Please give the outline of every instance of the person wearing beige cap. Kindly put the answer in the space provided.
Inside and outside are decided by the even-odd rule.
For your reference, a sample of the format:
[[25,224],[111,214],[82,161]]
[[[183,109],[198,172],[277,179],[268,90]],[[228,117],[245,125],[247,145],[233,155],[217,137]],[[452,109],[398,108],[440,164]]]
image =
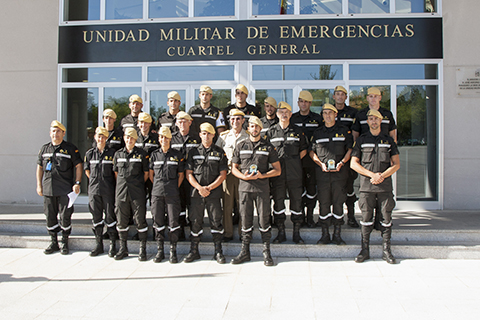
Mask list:
[[[152,261],[159,263],[165,258],[164,252],[165,229],[168,225],[170,245],[170,263],[178,263],[176,251],[181,226],[179,220],[180,212],[181,208],[179,187],[184,177],[184,158],[182,152],[171,148],[172,136],[169,127],[160,127],[159,134],[161,144],[161,148],[152,153],[149,162],[149,173],[150,179],[153,183],[151,211],[154,223],[155,239],[157,243],[157,253]],[[164,221],[167,214],[168,221]]]
[[[116,151],[123,147],[123,130],[119,127],[115,128],[114,124],[115,124],[117,117],[116,113],[111,109],[105,109],[103,113],[102,120],[105,128],[107,129],[108,133],[106,144],[107,147],[112,148]],[[93,149],[97,146],[95,139],[92,144]]]
[[281,166],[281,175],[270,179],[272,187],[274,222],[278,229],[278,234],[272,243],[281,243],[286,241],[285,229],[286,211],[285,203],[287,191],[289,196],[290,204],[290,218],[293,224],[293,241],[297,244],[303,244],[304,242],[300,235],[300,226],[304,219],[304,214],[302,206],[302,194],[304,190],[302,182],[302,159],[307,154],[308,144],[304,134],[301,129],[290,122],[292,116],[291,107],[288,103],[282,101],[278,103],[277,110],[277,116],[279,119],[279,123],[269,129],[266,134],[266,138],[277,150]]
[[[298,100],[299,111],[293,114],[290,121],[293,125],[301,129],[308,142],[310,140],[315,130],[316,130],[323,125],[323,121],[322,116],[310,110],[313,102],[313,96],[309,91],[304,90],[299,93]],[[317,191],[315,175],[315,165],[310,157],[307,156],[302,159],[302,180],[304,190],[302,200],[302,211],[306,210],[305,215],[305,219],[302,224],[314,229],[315,225],[313,217],[316,201]]]
[[226,127],[224,118],[224,114],[216,107],[211,104],[211,100],[213,96],[213,90],[209,86],[203,85],[200,88],[199,94],[200,104],[192,107],[188,110],[188,114],[193,118],[193,121],[191,130],[196,133],[200,133],[200,125],[206,122],[212,125],[216,130],[215,141],[219,133],[224,132]]
[[256,116],[260,118],[261,116],[261,110],[255,106],[247,103],[246,99],[247,99],[249,93],[247,88],[243,84],[239,84],[235,89],[235,96],[236,102],[228,106],[224,109],[224,113],[226,116],[226,120],[227,130],[229,127],[229,115],[231,109],[237,109],[241,111],[245,114],[245,122],[243,126],[244,129],[247,129],[248,124],[248,120],[249,120],[251,116]]
[[360,177],[360,197],[359,202],[362,213],[361,227],[362,243],[362,249],[355,259],[356,262],[360,263],[370,258],[369,243],[371,233],[374,227],[374,208],[381,217],[380,225],[383,241],[383,252],[382,257],[388,264],[395,264],[396,260],[391,252],[392,216],[392,212],[395,206],[392,181],[391,176],[400,169],[399,151],[393,138],[389,135],[382,132],[381,125],[385,115],[374,109],[367,112],[367,124],[369,127],[369,131],[361,135],[355,142],[352,154],[351,164],[351,168],[359,173]]
[[275,99],[271,97],[267,97],[264,101],[264,107],[265,113],[266,115],[260,119],[263,125],[262,132],[262,134],[265,134],[268,129],[272,126],[278,123],[278,117],[276,116],[277,104],[276,100]]
[[[121,119],[120,126],[124,132],[126,128],[132,127],[136,129],[138,129],[137,123],[139,114],[142,112],[143,104],[143,99],[139,96],[135,94],[129,97],[129,107],[131,111],[130,114],[127,115]],[[156,127],[154,121],[152,124],[152,130],[156,130]]]
[[[339,85],[335,87],[333,97],[335,107],[338,111],[336,121],[351,130],[357,113],[357,109],[349,106],[345,103],[348,96],[348,92],[344,87]],[[345,203],[347,207],[347,212],[348,218],[347,223],[350,227],[355,228],[359,228],[358,224],[355,217],[355,203],[357,199],[353,186],[354,182],[358,175],[354,170],[349,169],[349,176],[347,182],[346,190],[347,194],[347,199]],[[345,163],[349,168],[350,162]]]
[[270,203],[270,192],[269,179],[281,174],[281,167],[276,150],[273,145],[261,137],[262,122],[257,116],[250,117],[248,126],[249,138],[244,140],[238,144],[234,151],[232,159],[232,172],[239,180],[239,206],[241,218],[241,233],[242,247],[240,252],[236,257],[231,260],[231,264],[239,264],[251,260],[250,251],[250,243],[252,239],[254,224],[254,207],[256,208],[259,220],[259,228],[263,245],[264,266],[273,266],[274,262],[271,256],[270,248],[271,232],[272,227],[270,221],[271,210]]
[[148,165],[149,157],[144,150],[135,146],[138,136],[137,131],[131,127],[125,129],[124,139],[125,141],[125,147],[117,151],[114,156],[114,169],[116,180],[115,207],[115,211],[117,219],[117,229],[120,240],[120,246],[119,250],[115,256],[115,260],[120,260],[128,256],[127,238],[129,227],[129,222],[133,213],[133,219],[137,227],[138,235],[140,242],[140,248],[138,257],[139,261],[146,261],[146,246],[148,226],[146,220],[146,202],[145,183],[149,176],[149,170]]
[[[48,247],[44,250],[44,254],[51,254],[60,250],[64,255],[69,253],[68,240],[72,228],[71,223],[71,216],[74,210],[73,206],[69,207],[69,199],[68,195],[72,191],[79,195],[83,168],[82,163],[82,159],[76,146],[64,140],[66,129],[64,125],[55,119],[50,125],[50,142],[42,146],[38,154],[36,173],[36,190],[38,195],[44,197],[44,211],[46,218],[48,232],[51,237],[51,242]],[[58,242],[57,234],[61,229],[62,233],[62,244],[60,249]]]
[[[191,129],[193,119],[189,114],[183,111],[179,111],[176,116],[176,125],[178,129],[177,131],[172,133],[171,147],[182,152],[184,159],[190,150],[197,148],[201,142],[200,138],[197,133],[193,132]],[[187,224],[187,209],[190,203],[191,186],[187,179],[184,179],[180,187],[180,199],[181,203],[180,222],[180,226],[179,241],[182,241],[186,239],[184,229]]]
[[178,130],[175,124],[176,122],[176,116],[180,110],[181,102],[181,98],[180,94],[176,91],[170,91],[167,96],[167,104],[170,109],[166,112],[161,114],[158,120],[158,129],[162,126],[166,126],[170,129],[172,133]]
[[224,150],[213,143],[216,131],[210,123],[204,123],[200,125],[200,137],[202,142],[200,146],[188,153],[186,163],[186,176],[192,186],[191,203],[189,210],[189,218],[191,222],[191,235],[190,233],[191,246],[189,254],[184,258],[184,262],[189,263],[201,258],[199,252],[198,248],[203,232],[204,213],[206,208],[209,219],[214,245],[214,259],[220,264],[225,263],[225,258],[222,251],[222,241],[224,230],[222,222],[223,218],[223,213],[221,204],[222,192],[222,183],[226,177],[228,168],[226,156]]
[[235,207],[238,208],[238,188],[239,180],[231,172],[231,160],[236,146],[242,141],[248,138],[248,133],[243,128],[243,123],[245,122],[244,113],[237,109],[230,109],[230,125],[231,129],[221,133],[216,143],[220,147],[225,151],[228,161],[229,170],[226,179],[223,183],[223,224],[225,229],[224,238],[223,236],[224,241],[229,241],[233,239],[233,212]]
[[103,243],[103,233],[104,225],[107,225],[107,233],[110,240],[109,257],[113,257],[116,253],[116,239],[118,235],[116,228],[116,218],[114,210],[115,198],[115,178],[113,170],[113,158],[116,150],[107,146],[106,144],[109,133],[107,129],[103,127],[97,127],[95,131],[95,136],[96,146],[88,150],[85,155],[84,162],[85,175],[89,178],[88,189],[89,209],[92,216],[93,226],[96,242],[96,247],[90,252],[90,256],[96,256],[104,252]]
[[[332,242],[338,245],[344,245],[345,243],[341,237],[341,227],[344,223],[343,203],[346,201],[346,185],[350,168],[346,164],[350,159],[353,143],[353,138],[349,129],[335,120],[338,113],[336,108],[330,104],[325,104],[322,109],[322,114],[324,121],[324,126],[316,130],[312,136],[311,145],[310,156],[317,165],[316,170],[317,188],[318,186],[319,218],[318,223],[322,229],[322,235],[317,244],[328,244]],[[330,240],[329,227],[334,226],[333,238]]]

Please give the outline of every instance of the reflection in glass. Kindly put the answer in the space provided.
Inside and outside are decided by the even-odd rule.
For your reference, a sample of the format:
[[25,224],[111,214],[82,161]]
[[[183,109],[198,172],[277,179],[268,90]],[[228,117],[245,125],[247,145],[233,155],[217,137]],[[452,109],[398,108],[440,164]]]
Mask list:
[[159,18],[180,17],[188,17],[188,0],[149,0],[149,18]]
[[194,16],[198,17],[203,16],[235,16],[235,0],[194,0]]
[[141,67],[121,67],[117,68],[113,67],[107,67],[103,68],[76,68],[64,69],[63,78],[63,82],[136,82],[142,80],[142,71]]
[[350,80],[371,80],[394,79],[438,79],[437,64],[366,64],[358,65],[352,64],[350,67]]
[[114,110],[117,115],[117,120],[119,124],[122,118],[130,113],[129,102],[129,97],[134,94],[136,94],[142,97],[142,89],[139,87],[119,87],[115,88],[104,88],[104,109],[110,108]]
[[398,144],[400,152],[401,167],[397,174],[397,198],[400,200],[436,200],[438,191],[437,186],[437,86],[397,86],[397,110]]
[[303,14],[342,14],[342,0],[300,0],[300,13]]
[[367,93],[369,88],[374,86],[380,89],[382,93],[382,99],[380,103],[380,107],[390,110],[390,86],[377,86],[373,85],[371,86],[350,86],[349,101],[349,105],[359,110],[368,107],[368,103],[366,99]]
[[349,0],[348,7],[349,13],[389,13],[390,0]]
[[288,1],[286,0],[252,0],[252,15],[271,15],[290,14],[294,14],[294,7],[293,0]]
[[[159,116],[163,113],[168,111],[169,108],[167,104],[168,99],[167,97],[168,93],[173,90],[150,90],[150,110],[149,112],[152,117],[154,117],[155,121],[158,121]],[[185,90],[176,90],[180,95],[182,102],[180,106],[180,111],[185,111]]]
[[265,98],[269,97],[273,97],[277,101],[277,105],[281,101],[287,102],[289,104],[295,109],[293,98],[293,89],[257,89],[255,92],[255,104],[262,112],[262,117],[265,116],[264,106],[264,102]]
[[[216,89],[212,88],[213,94],[213,96],[210,102],[211,104],[212,105],[222,110],[224,109],[231,104],[231,90],[229,89]],[[199,105],[200,101],[198,97],[199,95],[199,89],[195,89],[195,105]],[[190,105],[189,108],[191,107]]]
[[65,15],[64,20],[67,21],[92,20],[100,20],[100,0],[65,0]]
[[332,98],[334,91],[333,89],[305,89],[303,90],[309,91],[312,95],[313,99],[312,104],[310,108],[310,110],[316,113],[320,114],[322,110],[322,106],[326,103],[334,104],[333,98]]
[[267,65],[254,65],[252,69],[253,76],[252,77],[253,80],[343,80],[343,65]]
[[148,81],[193,81],[216,80],[223,80],[234,81],[234,72],[235,68],[232,64],[228,66],[184,66],[162,67],[148,67]]
[[[66,127],[66,135],[65,139],[78,147],[81,156],[83,157],[86,151],[91,148],[94,140],[94,134],[95,130],[98,125],[98,88],[71,88],[67,89],[63,89],[63,109],[65,112],[66,118],[62,120],[63,123]],[[81,185],[81,193],[87,193],[87,182],[84,180]]]
[[143,16],[143,0],[105,0],[106,6],[106,20],[113,19],[141,19]]
[[395,5],[396,9],[396,13],[430,13],[437,12],[436,0],[396,0]]

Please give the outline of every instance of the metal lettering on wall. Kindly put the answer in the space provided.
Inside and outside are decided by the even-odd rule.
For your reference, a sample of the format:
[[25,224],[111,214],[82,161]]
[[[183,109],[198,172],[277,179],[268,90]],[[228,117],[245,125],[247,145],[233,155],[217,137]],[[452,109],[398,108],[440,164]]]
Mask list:
[[393,19],[329,19],[228,21],[167,23],[154,23],[111,25],[61,26],[59,32],[59,63],[114,62],[184,61],[219,60],[270,60],[315,59],[428,59],[443,58],[442,28],[442,18],[397,18]]

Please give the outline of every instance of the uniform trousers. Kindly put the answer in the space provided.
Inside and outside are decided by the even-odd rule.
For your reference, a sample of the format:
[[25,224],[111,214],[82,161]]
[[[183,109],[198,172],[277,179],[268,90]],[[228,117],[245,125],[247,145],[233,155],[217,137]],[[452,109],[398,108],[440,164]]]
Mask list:
[[124,232],[128,231],[130,218],[131,218],[133,213],[133,219],[137,227],[139,233],[143,232],[147,232],[148,226],[146,220],[146,199],[142,197],[143,198],[137,199],[132,199],[129,194],[125,200],[116,199],[115,204],[115,209],[117,220],[117,230],[120,232]]
[[362,214],[362,221],[359,223],[363,226],[373,226],[374,222],[374,209],[380,210],[380,212],[382,215],[380,222],[381,228],[387,228],[392,226],[392,212],[395,206],[394,196],[392,192],[381,192],[377,193],[373,192],[360,192],[359,204]]
[[233,237],[233,210],[236,202],[238,204],[238,194],[239,179],[230,173],[231,174],[227,174],[226,180],[224,180],[223,185],[223,225],[225,229],[224,237]]
[[317,191],[317,185],[315,167],[302,167],[303,183],[304,188],[303,197],[303,203],[305,207],[309,210],[313,212],[316,205]]
[[349,173],[348,178],[346,184],[346,191],[347,195],[346,204],[349,205],[354,205],[354,204],[357,199],[355,195],[354,186],[354,182],[357,177],[358,177],[358,173],[355,171],[351,169],[349,169]]
[[221,203],[221,198],[201,197],[191,197],[191,204],[189,210],[189,218],[191,222],[191,230],[190,241],[199,242],[203,233],[204,211],[207,209],[213,241],[217,242],[222,240],[224,231],[222,223],[223,213]]
[[154,227],[156,231],[158,240],[163,240],[163,237],[160,236],[164,234],[163,230],[165,230],[165,214],[168,218],[169,238],[171,242],[178,242],[178,240],[180,229],[179,218],[181,206],[179,196],[160,196],[152,195],[152,202],[151,211],[153,218],[154,223]]
[[251,240],[251,236],[253,231],[254,209],[256,206],[259,222],[259,230],[261,234],[263,242],[270,241],[271,235],[270,212],[271,214],[270,198],[268,193],[246,192],[239,191],[239,209],[241,218],[242,232],[243,237],[247,236],[247,239]]
[[326,174],[322,174],[322,179],[317,180],[318,190],[318,198],[320,210],[319,218],[320,224],[324,226],[337,225],[343,225],[344,221],[343,204],[346,200],[346,179],[336,180],[329,179],[327,172]]
[[[114,209],[115,207],[115,200],[114,195],[105,196],[101,195],[89,195],[89,209],[92,215],[93,225],[94,227],[106,224],[108,228],[113,228],[116,224],[116,218]],[[103,218],[103,213],[105,213],[105,218]]]
[[57,232],[61,229],[64,234],[71,234],[71,217],[74,210],[73,205],[70,209],[68,206],[69,199],[67,195],[63,195],[61,196],[44,196],[44,212],[46,217],[47,225],[47,230],[50,232]]
[[185,226],[187,224],[186,221],[187,216],[186,214],[187,208],[188,208],[190,204],[191,186],[187,179],[183,179],[179,189],[180,193],[180,203],[181,207],[180,216],[180,221],[181,225]]
[[273,208],[275,224],[284,222],[286,219],[285,208],[286,192],[288,192],[290,203],[291,221],[295,223],[302,223],[305,215],[302,208],[302,199],[303,187],[301,179],[295,180],[287,181],[283,175],[279,177],[271,178],[272,193],[274,204]]

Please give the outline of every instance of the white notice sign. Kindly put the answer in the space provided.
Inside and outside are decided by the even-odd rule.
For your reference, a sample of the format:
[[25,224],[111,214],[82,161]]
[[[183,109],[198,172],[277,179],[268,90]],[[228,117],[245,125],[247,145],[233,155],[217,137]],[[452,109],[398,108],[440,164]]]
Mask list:
[[457,94],[459,96],[466,96],[470,97],[475,96],[480,97],[480,67],[464,67],[456,69]]

